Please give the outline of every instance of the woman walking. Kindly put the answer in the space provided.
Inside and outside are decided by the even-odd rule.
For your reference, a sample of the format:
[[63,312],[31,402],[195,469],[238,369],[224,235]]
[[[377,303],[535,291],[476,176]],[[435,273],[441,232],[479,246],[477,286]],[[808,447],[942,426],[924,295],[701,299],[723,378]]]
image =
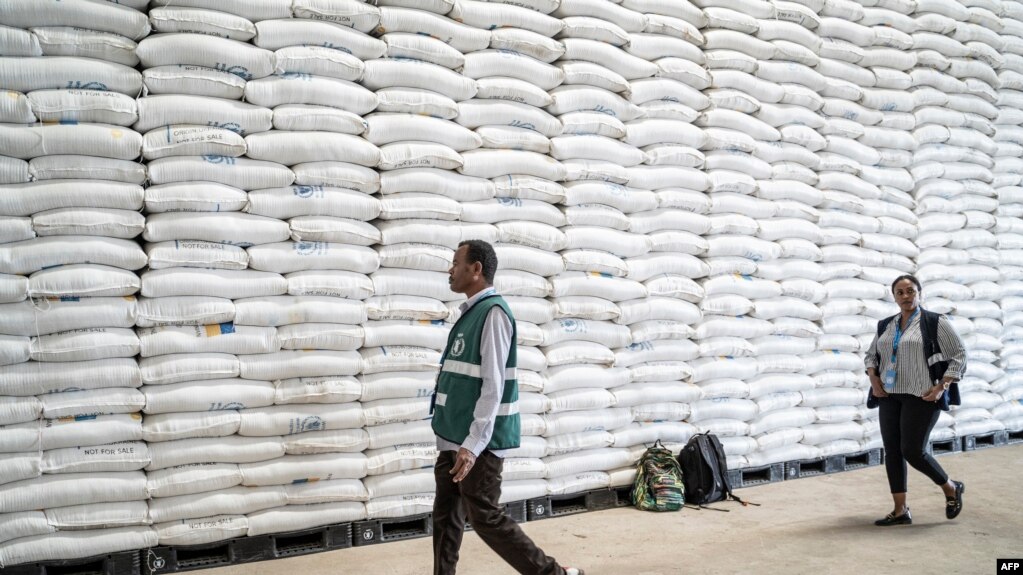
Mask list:
[[928,450],[929,436],[942,410],[948,411],[950,404],[959,404],[956,384],[965,371],[966,355],[962,341],[946,317],[923,309],[920,304],[922,286],[913,275],[902,275],[892,283],[892,292],[901,312],[878,323],[878,331],[865,357],[865,366],[871,385],[868,407],[878,406],[880,430],[885,451],[885,465],[894,505],[892,512],[874,523],[879,526],[911,524],[912,519],[907,502],[907,463],[923,473],[941,488],[946,498],[945,514],[948,519],[954,519],[962,510],[964,482],[951,480]]

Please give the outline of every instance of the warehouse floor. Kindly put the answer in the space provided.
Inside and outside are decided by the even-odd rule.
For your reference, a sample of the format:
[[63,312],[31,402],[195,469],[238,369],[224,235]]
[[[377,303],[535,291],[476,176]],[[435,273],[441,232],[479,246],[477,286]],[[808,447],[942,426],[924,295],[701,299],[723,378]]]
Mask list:
[[[917,471],[910,474],[910,502],[915,524],[880,529],[871,523],[891,510],[883,466],[740,489],[739,496],[762,505],[744,508],[737,504],[715,504],[731,512],[687,509],[677,513],[648,513],[629,508],[592,512],[525,523],[523,529],[549,553],[566,564],[585,568],[588,575],[632,575],[722,573],[934,574],[996,574],[996,558],[1023,558],[1023,444],[940,456],[939,461],[952,477],[965,481],[964,513],[955,521],[946,521],[942,493]],[[431,543],[428,537],[206,571],[202,575],[339,574],[419,575],[431,573]],[[473,534],[467,533],[463,544],[460,574],[510,575],[515,572],[502,562]]]

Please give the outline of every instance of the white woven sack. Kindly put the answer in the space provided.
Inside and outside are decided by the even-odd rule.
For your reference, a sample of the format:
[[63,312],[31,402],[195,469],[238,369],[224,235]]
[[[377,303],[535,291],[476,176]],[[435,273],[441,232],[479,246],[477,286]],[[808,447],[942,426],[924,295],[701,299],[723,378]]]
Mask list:
[[584,85],[564,85],[550,91],[554,101],[547,109],[548,112],[557,116],[570,112],[599,110],[625,122],[638,118],[642,115],[642,110],[633,103],[605,89]]
[[5,157],[0,161],[0,181],[4,184],[17,184],[29,182],[32,178],[29,162],[15,158]]
[[177,240],[199,240],[222,243],[245,247],[263,243],[279,242],[287,239],[289,235],[288,223],[272,218],[233,212],[225,213],[201,212],[199,213],[162,213],[149,216],[143,237],[150,242],[157,242]]
[[286,485],[297,483],[337,479],[358,479],[366,475],[366,456],[360,453],[330,453],[332,454],[289,455],[270,461],[240,464],[239,468],[243,477],[242,485],[249,486]]
[[0,402],[5,410],[0,418],[0,425],[5,425],[28,422],[39,419],[42,413],[43,405],[39,399],[31,396],[25,397],[6,397]]
[[[147,415],[143,427],[143,439],[149,443],[194,438],[204,438],[230,436],[238,431],[240,424],[240,416],[236,410],[223,410],[221,411],[209,411]],[[199,492],[208,489],[200,486],[190,488]],[[239,483],[236,481],[223,486],[227,487]],[[216,476],[211,478],[216,481]]]
[[247,82],[245,89],[245,98],[250,103],[268,108],[275,108],[282,105],[295,104],[316,105],[335,108],[358,115],[364,115],[376,108],[377,98],[371,91],[349,80],[322,76],[316,76],[306,73],[289,72],[282,75]]
[[291,46],[344,46],[344,51],[364,61],[382,57],[386,49],[384,42],[351,28],[332,21],[295,18],[286,17],[281,19],[267,20],[256,23],[257,34],[253,41],[255,45],[268,50],[277,50]]
[[272,327],[238,326],[228,323],[202,326],[162,326],[150,328],[143,328],[138,331],[141,355],[146,357],[176,353],[230,353],[237,354],[270,353],[278,351],[281,345],[276,333],[276,329]]
[[146,159],[155,159],[171,156],[204,155],[217,155],[235,157],[245,154],[246,145],[243,137],[235,131],[217,127],[179,125],[172,127],[157,128],[146,133],[143,138],[142,153]]
[[467,202],[488,199],[495,196],[495,188],[493,182],[486,179],[460,175],[443,170],[424,168],[409,168],[400,170],[393,170],[385,172],[380,175],[380,191],[385,195],[409,192],[426,192],[445,196],[454,200]]
[[423,347],[438,350],[443,350],[447,340],[448,326],[443,321],[409,320],[385,320],[381,321],[370,321],[363,324],[365,332],[365,340],[363,344],[366,347],[374,347],[404,345]]
[[137,118],[136,104],[132,98],[121,93],[96,90],[36,90],[26,95],[32,114],[40,121],[53,122],[68,121],[87,122],[125,126],[130,126]]
[[143,73],[143,81],[148,94],[187,94],[236,100],[243,96],[246,80],[229,72],[201,66],[166,65],[146,69]]
[[479,136],[464,128],[446,120],[410,114],[371,114],[366,118],[367,126],[365,136],[371,143],[379,145],[408,140],[428,141],[443,144],[459,152],[479,147],[481,143]]
[[430,417],[431,399],[426,397],[412,399],[408,398],[384,399],[362,403],[365,425],[371,426],[423,420]]
[[463,166],[458,168],[458,172],[465,175],[487,178],[495,178],[513,174],[528,175],[555,181],[563,181],[566,177],[566,168],[558,161],[548,156],[524,151],[476,149],[468,151],[462,154]]
[[23,58],[0,58],[0,72],[5,78],[5,87],[16,92],[28,93],[37,90],[57,90],[70,89],[107,90],[135,97],[142,91],[142,75],[137,71],[125,65],[99,60],[60,56],[34,57],[31,62]]
[[603,430],[608,431],[620,428],[631,423],[634,418],[629,408],[611,408],[591,411],[575,411],[544,415],[547,429],[543,436],[547,437],[570,433],[585,431]]
[[330,132],[296,132],[273,131],[265,133],[246,136],[247,155],[251,158],[258,160],[272,160],[288,165],[310,162],[330,161],[339,162],[347,162],[374,168],[380,162],[380,150],[373,145],[356,136]]
[[135,242],[130,240],[89,236],[52,236],[0,245],[0,273],[27,275],[51,266],[87,263],[106,265],[128,270],[138,270],[146,264],[146,256]]
[[242,17],[224,12],[214,12],[198,9],[165,6],[152,9],[149,13],[149,18],[155,32],[164,33],[198,32],[209,35],[244,41],[250,40],[257,32],[252,22]]
[[70,298],[25,301],[20,303],[0,304],[0,332],[8,335],[35,336],[76,329],[85,329],[97,327],[133,327],[135,323],[136,311],[135,297],[93,297],[84,299]]
[[375,251],[368,247],[324,242],[293,242],[289,241],[250,247],[248,251],[250,268],[258,270],[286,273],[315,269],[320,270],[341,270],[359,273],[371,273],[379,267],[379,259]]
[[243,515],[217,515],[209,517],[193,518],[155,524],[152,530],[157,534],[160,545],[194,545],[211,543],[245,535],[248,531],[248,518]]
[[97,445],[127,441],[138,441],[142,439],[141,417],[138,413],[126,414],[100,415],[84,419],[70,417],[51,420],[42,428],[39,439],[39,446],[44,450],[85,445]]
[[629,188],[622,185],[606,182],[598,182],[582,181],[567,184],[564,188],[565,194],[565,204],[570,206],[577,205],[600,204],[615,208],[625,213],[640,212],[655,209],[658,205],[658,196],[650,191]]
[[234,40],[195,33],[156,34],[141,41],[135,51],[144,68],[172,65],[196,65],[226,71],[247,80],[269,76],[273,73],[273,55],[272,51]]
[[386,58],[368,61],[361,80],[362,85],[371,90],[379,90],[398,87],[430,90],[458,102],[471,99],[477,94],[476,80],[461,75],[443,66],[418,60]]
[[204,438],[196,438],[150,443],[150,453],[152,460],[147,472],[196,463],[239,463],[261,461],[277,458],[285,455],[281,437],[244,437],[236,435],[229,435],[224,437]]
[[43,54],[53,56],[85,57],[117,63],[132,67],[140,64],[135,52],[137,45],[135,41],[120,34],[60,26],[40,26],[32,28],[32,33],[37,39]]
[[360,403],[326,403],[324,404],[304,404],[276,405],[268,407],[252,407],[241,410],[241,425],[237,433],[242,436],[259,437],[290,435],[314,431],[357,429],[365,425],[365,420]]
[[[25,396],[102,387],[138,387],[142,384],[138,365],[135,361],[126,359],[108,359],[93,362],[54,364],[31,362],[5,368],[0,376],[0,381],[11,395]],[[76,385],[80,378],[97,377]]]
[[385,57],[395,59],[409,59],[425,61],[454,70],[460,69],[465,64],[465,56],[457,50],[441,40],[427,36],[400,32],[396,33],[383,34],[380,38],[387,46]]
[[0,337],[0,364],[5,365],[12,365],[27,362],[31,357],[33,340],[26,336],[14,336],[4,335]]
[[37,236],[72,235],[85,235],[129,239],[139,235],[144,227],[144,218],[136,211],[95,208],[60,208],[37,213],[32,216],[32,227]]
[[158,545],[158,536],[154,530],[147,526],[134,526],[105,529],[91,529],[24,537],[6,544],[0,550],[0,561],[7,565],[47,561],[85,558],[98,553],[105,554],[129,551]]
[[273,188],[253,191],[248,194],[249,202],[244,211],[249,213],[279,219],[287,219],[299,216],[317,215],[342,217],[362,221],[369,221],[379,216],[380,208],[379,200],[360,192],[324,186],[292,186],[287,188]]
[[331,2],[320,0],[298,0],[292,8],[295,17],[306,19],[331,22],[366,33],[371,32],[379,23],[379,11],[374,5],[367,5],[357,1]]
[[237,325],[278,326],[303,323],[323,323],[360,324],[366,320],[366,313],[361,304],[347,300],[318,296],[274,296],[240,299],[234,302],[235,315],[234,320]]
[[362,367],[362,361],[359,355],[352,351],[306,350],[297,351],[287,350],[268,354],[259,354],[239,357],[241,375],[245,378],[271,381],[297,377],[311,377],[325,375],[355,375]]
[[183,356],[153,357],[140,359],[137,368],[141,373],[141,380],[150,385],[157,384],[167,384],[198,380],[237,377],[239,373],[239,365],[237,359],[233,355],[225,354],[206,353]]
[[473,99],[460,102],[458,106],[459,114],[456,120],[460,125],[472,129],[485,125],[505,125],[530,129],[549,137],[558,136],[562,130],[562,123],[550,114],[533,106],[517,102],[493,99]]
[[428,244],[411,244],[394,244],[378,247],[377,251],[379,255],[381,267],[388,267],[443,272],[449,269],[455,251],[445,247]]
[[435,371],[440,364],[441,353],[433,349],[422,347],[402,345],[372,348],[363,348],[359,351],[362,359],[362,366],[361,373],[368,374],[390,371]]
[[[512,28],[500,28],[491,30],[490,49],[511,51],[531,57],[546,63],[554,62],[564,55],[565,49],[561,42],[550,37],[524,29]],[[563,20],[562,25],[567,27],[568,23]]]
[[41,26],[69,26],[120,34],[135,40],[145,37],[150,31],[150,25],[145,15],[137,10],[118,5],[105,5],[95,6],[79,1],[53,7],[41,13],[31,2],[18,0],[8,5],[5,14],[5,25],[25,29]]
[[0,125],[0,132],[5,142],[0,149],[6,156],[23,159],[28,159],[46,155],[90,155],[114,159],[133,160],[141,154],[142,138],[139,133],[125,127],[103,124],[56,124],[54,125],[32,126]]
[[83,361],[121,357],[130,357],[138,354],[139,342],[133,330],[119,327],[91,327],[87,329],[73,329],[59,333],[39,337],[31,342],[32,359],[39,361]]
[[[248,515],[248,535],[253,536],[285,531],[298,531],[331,524],[340,520],[347,521],[357,521],[367,518],[364,504],[360,502],[346,501],[304,504],[301,500],[296,500],[298,504],[260,511]],[[322,483],[313,486],[327,486]],[[290,492],[287,499],[292,500]],[[290,491],[292,487],[285,487]]]
[[506,50],[484,50],[466,54],[464,67],[462,73],[469,78],[476,79],[498,76],[503,76],[526,81],[544,90],[550,90],[562,84],[565,79],[565,72],[560,68],[540,61],[529,56]]
[[58,297],[62,296],[85,297],[128,296],[137,293],[141,286],[141,281],[134,272],[108,266],[84,264],[62,266],[33,273],[24,286],[28,289],[21,291],[33,297]]
[[219,156],[202,157],[171,157],[154,160],[148,164],[150,184],[165,184],[196,181],[214,182],[246,190],[288,186],[295,182],[295,173],[280,163],[254,160],[247,158],[231,158]]
[[154,523],[162,523],[183,519],[192,519],[210,514],[247,513],[269,508],[278,507],[286,504],[286,495],[283,487],[279,486],[250,488],[238,486],[216,491],[184,496],[177,496],[155,499],[151,504],[150,514]]
[[155,298],[173,296],[208,296],[234,298],[279,295],[286,293],[288,289],[288,281],[278,274],[251,270],[209,270],[182,268],[174,268],[163,270],[151,270],[142,275],[142,296]]
[[244,191],[230,186],[209,182],[184,182],[149,186],[145,191],[145,207],[150,214],[173,211],[195,212],[200,211],[241,211],[247,204],[247,196]]
[[42,51],[38,41],[30,31],[15,28],[5,27],[5,29],[0,35],[0,43],[4,54],[12,56],[42,56]]
[[[639,32],[646,26],[646,17],[638,7],[627,7],[616,4],[608,6],[592,0],[570,0],[562,1],[551,15],[561,18],[580,16],[593,16],[611,22],[617,22],[626,32]],[[655,13],[663,13],[663,11],[655,10],[649,10]]]
[[[69,473],[139,471],[149,463],[148,448],[144,442],[124,442],[116,445],[108,445],[65,448],[46,451],[43,455],[41,469],[48,474]],[[80,527],[90,523],[99,523],[103,521],[101,513],[96,513],[91,517],[77,517],[81,522]],[[141,513],[144,521],[145,512]]]

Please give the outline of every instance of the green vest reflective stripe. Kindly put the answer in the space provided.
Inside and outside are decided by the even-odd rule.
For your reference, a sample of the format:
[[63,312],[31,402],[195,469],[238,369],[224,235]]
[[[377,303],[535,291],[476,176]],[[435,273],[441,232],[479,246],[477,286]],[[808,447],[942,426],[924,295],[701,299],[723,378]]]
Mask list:
[[515,320],[504,299],[495,293],[478,301],[461,316],[451,329],[442,358],[442,366],[438,377],[432,428],[438,436],[450,442],[461,444],[468,435],[476,404],[481,395],[483,380],[481,376],[481,343],[483,327],[492,307],[500,307],[510,320],[512,327],[511,345],[505,368],[504,388],[488,449],[511,449],[520,445],[521,425],[518,409],[518,387],[516,373],[517,358]]

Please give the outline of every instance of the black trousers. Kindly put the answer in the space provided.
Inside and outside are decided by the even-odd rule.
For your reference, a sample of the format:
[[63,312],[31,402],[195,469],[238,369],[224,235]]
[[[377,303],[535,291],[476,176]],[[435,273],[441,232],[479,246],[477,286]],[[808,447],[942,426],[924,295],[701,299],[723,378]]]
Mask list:
[[937,403],[926,401],[919,397],[909,394],[892,394],[887,397],[879,399],[879,422],[885,453],[885,465],[891,493],[907,493],[907,463],[930,478],[936,484],[940,485],[948,482],[948,476],[930,453],[928,447],[930,434],[940,415],[940,410]]
[[505,514],[499,504],[503,460],[488,451],[481,453],[470,472],[461,483],[454,483],[449,472],[455,464],[456,451],[441,451],[435,466],[436,492],[433,515],[434,575],[455,575],[466,517],[482,540],[506,562],[520,573],[530,575],[564,575],[564,569],[537,547],[512,519]]

